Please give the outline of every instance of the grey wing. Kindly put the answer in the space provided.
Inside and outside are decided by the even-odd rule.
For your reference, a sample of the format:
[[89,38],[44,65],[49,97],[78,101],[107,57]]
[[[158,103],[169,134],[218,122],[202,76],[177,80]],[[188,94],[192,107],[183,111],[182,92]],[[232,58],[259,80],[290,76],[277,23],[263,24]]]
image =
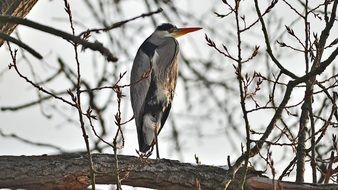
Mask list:
[[134,114],[136,124],[137,128],[140,128],[140,117],[142,106],[149,88],[150,82],[150,76],[146,78],[142,79],[145,73],[149,71],[150,67],[150,60],[149,58],[140,48],[137,53],[136,57],[135,57],[131,73],[131,83],[130,90],[131,102]]

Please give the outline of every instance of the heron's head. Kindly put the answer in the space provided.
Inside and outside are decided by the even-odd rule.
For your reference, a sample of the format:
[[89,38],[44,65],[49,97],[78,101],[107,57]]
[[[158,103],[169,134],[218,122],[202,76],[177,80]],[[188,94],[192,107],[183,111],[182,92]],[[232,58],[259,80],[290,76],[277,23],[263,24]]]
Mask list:
[[163,37],[172,37],[176,38],[182,36],[191,32],[193,32],[201,29],[203,28],[198,27],[194,27],[178,28],[175,26],[169,23],[165,23],[157,27],[155,32],[159,35]]

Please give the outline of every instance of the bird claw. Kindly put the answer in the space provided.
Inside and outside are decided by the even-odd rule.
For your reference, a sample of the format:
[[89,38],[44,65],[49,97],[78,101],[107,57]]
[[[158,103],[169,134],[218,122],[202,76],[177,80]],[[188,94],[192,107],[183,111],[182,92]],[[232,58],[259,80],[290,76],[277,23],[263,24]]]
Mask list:
[[147,151],[146,153],[141,152],[137,150],[136,151],[137,155],[138,153],[139,158],[144,159],[148,159],[152,154],[152,149],[151,151]]

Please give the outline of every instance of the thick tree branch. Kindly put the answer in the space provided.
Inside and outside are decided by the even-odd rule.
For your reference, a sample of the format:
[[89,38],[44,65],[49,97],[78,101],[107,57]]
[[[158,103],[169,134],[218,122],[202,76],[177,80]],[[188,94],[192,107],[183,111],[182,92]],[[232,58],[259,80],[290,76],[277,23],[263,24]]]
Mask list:
[[[73,154],[54,155],[50,156],[45,155],[39,156],[0,156],[0,188],[14,188],[37,189],[86,189],[89,184],[89,175],[88,160],[85,153]],[[180,161],[163,159],[159,160],[141,160],[139,157],[119,155],[120,175],[122,178],[122,184],[138,187],[143,187],[174,190],[179,189],[196,189],[198,183],[203,190],[214,189],[222,189],[223,187],[221,183],[227,170],[215,166],[195,165],[188,163],[180,163]],[[301,189],[306,186],[306,189],[319,189],[323,190],[330,189],[338,189],[338,184],[323,185],[315,184],[299,184],[287,182],[276,181],[263,177],[258,177],[260,172],[256,172],[250,169],[248,173],[248,178],[245,189],[249,189],[253,190],[258,189],[271,189],[275,185],[276,189],[290,190],[293,189]],[[96,173],[96,184],[115,184],[114,155],[110,154],[93,154],[93,160]],[[239,180],[234,180],[234,184],[231,184],[228,190],[232,190],[237,189]],[[239,172],[244,172],[240,168]]]
[[275,181],[268,178],[258,177],[252,177],[247,180],[248,188],[249,189],[270,190],[274,189],[279,190],[328,190],[337,189],[338,185],[336,184],[322,184],[306,183],[302,183],[284,182],[275,180]]
[[[74,189],[85,189],[89,184],[89,175],[88,160],[86,154],[63,154],[65,155],[45,156],[0,156],[0,188],[15,188],[36,189],[40,187],[44,189],[69,189],[70,185]],[[202,189],[220,189],[222,180],[226,170],[218,167],[201,165],[194,165],[187,163],[181,163],[177,161],[163,159],[158,161],[149,159],[142,162],[139,158],[131,156],[125,156],[119,155],[120,175],[122,179],[122,184],[127,185],[141,187],[146,187],[160,189],[193,189],[196,185],[196,183],[200,183]],[[115,178],[114,155],[104,154],[93,154],[93,160],[96,173],[96,184],[116,184]]]

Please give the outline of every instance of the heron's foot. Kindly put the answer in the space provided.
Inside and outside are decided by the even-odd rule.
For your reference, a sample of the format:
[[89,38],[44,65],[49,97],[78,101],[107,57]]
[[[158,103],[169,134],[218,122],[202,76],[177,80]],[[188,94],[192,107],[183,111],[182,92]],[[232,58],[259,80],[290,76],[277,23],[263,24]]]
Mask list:
[[160,158],[158,146],[156,146],[156,160],[160,160]]
[[140,159],[142,163],[146,163],[149,164],[149,162],[148,158],[152,155],[152,150],[148,151],[145,153],[141,152],[137,150],[136,149],[137,155],[138,153],[139,159]]

